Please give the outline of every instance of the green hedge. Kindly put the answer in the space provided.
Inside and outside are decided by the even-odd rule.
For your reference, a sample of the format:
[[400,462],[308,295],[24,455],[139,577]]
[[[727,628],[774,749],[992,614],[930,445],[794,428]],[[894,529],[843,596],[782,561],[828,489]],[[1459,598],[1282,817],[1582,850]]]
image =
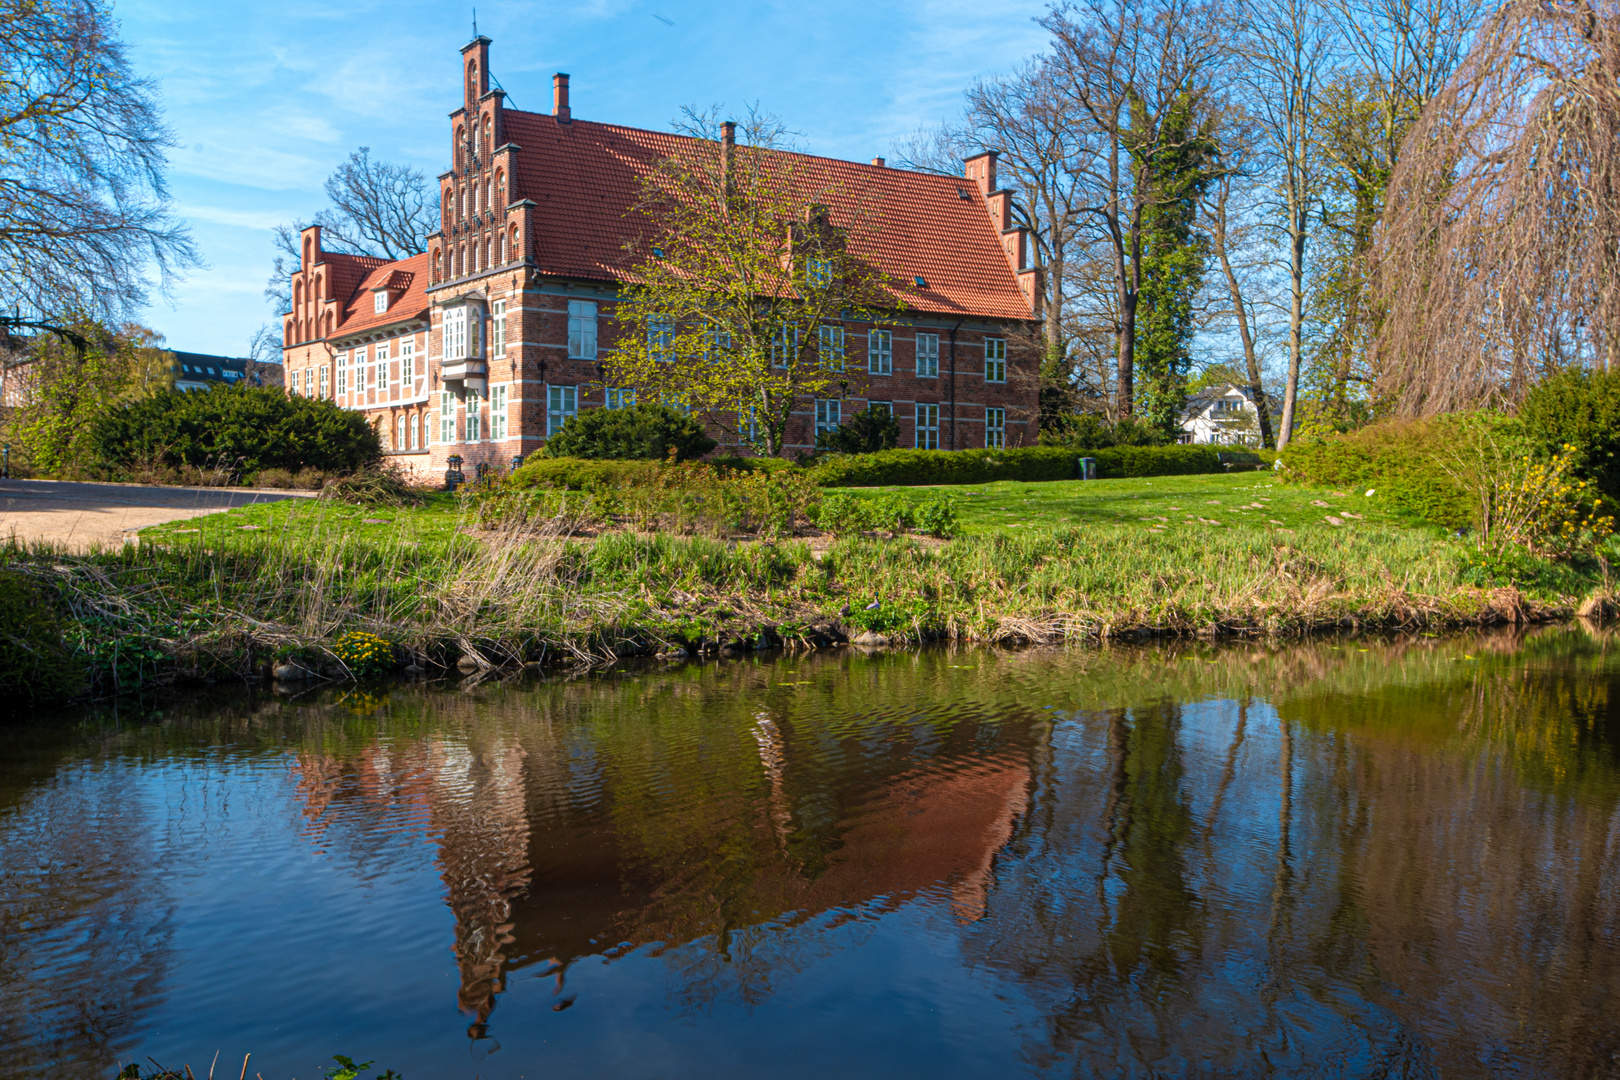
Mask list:
[[[511,474],[510,483],[516,488],[545,488],[566,490],[589,491],[651,483],[663,467],[663,462],[648,460],[613,460],[533,456]],[[774,458],[721,457],[709,460],[706,464],[722,466],[740,471],[777,471],[796,468],[791,462]]]
[[1220,449],[1210,446],[1118,446],[1095,450],[1077,450],[1066,447],[1039,446],[1007,450],[937,451],[902,449],[863,455],[827,457],[811,468],[812,477],[822,487],[846,487],[973,484],[997,481],[1049,481],[1078,479],[1078,458],[1096,458],[1098,479],[1214,473],[1227,471],[1219,459]]
[[97,464],[114,471],[153,465],[218,468],[248,476],[267,469],[313,469],[346,474],[378,461],[381,454],[380,438],[361,413],[337,407],[333,402],[286,394],[280,388],[234,385],[189,392],[169,391],[109,410],[98,419],[88,441]]
[[1472,524],[1473,500],[1439,467],[1434,454],[1446,437],[1444,421],[1392,421],[1373,425],[1332,439],[1293,442],[1281,452],[1283,478],[1311,485],[1345,489],[1375,489],[1390,505],[1412,513],[1433,524],[1452,529]]

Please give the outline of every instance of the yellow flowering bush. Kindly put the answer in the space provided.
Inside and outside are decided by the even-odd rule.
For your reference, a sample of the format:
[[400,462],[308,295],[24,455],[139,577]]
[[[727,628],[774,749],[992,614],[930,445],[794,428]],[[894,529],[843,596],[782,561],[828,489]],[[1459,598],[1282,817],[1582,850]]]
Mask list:
[[392,643],[378,635],[361,631],[349,631],[336,638],[331,647],[332,654],[354,675],[360,677],[380,675],[392,669],[395,663],[395,650]]
[[1568,443],[1550,457],[1539,456],[1527,445],[1516,422],[1500,417],[1487,419],[1483,415],[1475,421],[1456,424],[1457,438],[1442,458],[1442,467],[1473,500],[1477,541],[1480,551],[1495,551],[1511,545],[1544,557],[1564,558],[1593,551],[1615,533],[1613,509],[1589,480],[1576,477],[1578,449]]

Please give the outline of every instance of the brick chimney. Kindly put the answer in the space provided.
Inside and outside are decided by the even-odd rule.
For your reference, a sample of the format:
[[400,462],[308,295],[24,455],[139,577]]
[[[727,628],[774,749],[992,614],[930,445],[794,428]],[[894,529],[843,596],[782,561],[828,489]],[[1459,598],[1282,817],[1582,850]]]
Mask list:
[[735,146],[735,122],[728,120],[721,123],[721,154],[720,165],[722,185],[729,190],[731,169],[733,165]]
[[871,165],[878,167],[886,167],[886,159],[882,157],[874,157],[871,161]]
[[565,73],[556,73],[553,80],[554,86],[554,96],[553,115],[556,121],[562,124],[571,123],[571,111],[569,101],[569,75]]
[[965,176],[976,182],[982,194],[987,196],[997,189],[997,162],[999,151],[987,150],[967,159],[965,165]]

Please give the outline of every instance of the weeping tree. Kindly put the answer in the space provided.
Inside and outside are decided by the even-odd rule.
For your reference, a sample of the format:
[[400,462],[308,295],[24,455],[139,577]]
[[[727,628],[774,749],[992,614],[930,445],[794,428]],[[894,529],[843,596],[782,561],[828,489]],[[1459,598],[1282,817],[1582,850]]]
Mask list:
[[1486,404],[1513,404],[1544,374],[1571,366],[1620,368],[1620,4],[1613,0],[1508,0],[1481,28],[1468,54],[1442,91],[1431,101],[1404,142],[1375,251],[1374,283],[1386,307],[1373,356],[1377,395],[1395,413],[1423,416]]

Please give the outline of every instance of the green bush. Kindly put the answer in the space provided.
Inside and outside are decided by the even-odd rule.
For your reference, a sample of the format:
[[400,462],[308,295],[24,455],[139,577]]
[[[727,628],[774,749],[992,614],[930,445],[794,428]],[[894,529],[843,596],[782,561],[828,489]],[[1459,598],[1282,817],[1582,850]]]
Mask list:
[[821,529],[839,536],[863,532],[870,526],[871,518],[866,502],[855,495],[845,492],[836,492],[822,497],[815,521]]
[[685,461],[699,458],[716,447],[716,441],[706,435],[700,422],[666,405],[641,404],[625,409],[587,409],[568,419],[561,429],[547,439],[543,454],[547,457],[630,460]]
[[265,470],[316,470],[346,474],[376,463],[381,457],[380,438],[361,413],[343,409],[328,401],[289,395],[276,388],[235,385],[188,392],[168,391],[105,411],[96,421],[90,434],[90,451],[95,464],[118,475],[155,466],[216,469],[235,477],[251,476]]
[[662,462],[646,460],[589,460],[580,458],[532,456],[510,475],[510,484],[517,488],[553,488],[577,491],[595,491],[651,483],[657,477]]
[[823,459],[809,470],[820,487],[840,487],[973,484],[1005,480],[1026,481],[1070,480],[1078,478],[1078,457],[1089,456],[1097,459],[1097,478],[1140,477],[1224,472],[1217,448],[1205,446],[1122,446],[1082,452],[1063,446],[1040,446],[1008,450],[935,451],[903,449],[856,456],[837,455]]
[[15,713],[34,708],[56,705],[85,692],[88,672],[83,659],[66,646],[64,625],[44,588],[13,570],[0,571],[0,713]]
[[1071,413],[1064,416],[1058,424],[1041,435],[1041,445],[1058,445],[1078,449],[1099,449],[1117,446],[1167,446],[1172,439],[1159,428],[1129,416],[1113,422],[1093,413]]
[[1593,482],[1606,498],[1620,498],[1620,373],[1569,371],[1544,381],[1529,392],[1518,414],[1528,437],[1548,455],[1559,453],[1566,444],[1575,447],[1574,463],[1579,474]]
[[917,505],[914,513],[915,527],[938,538],[948,538],[955,534],[957,527],[957,496],[943,492],[932,492]]
[[1475,507],[1470,496],[1441,466],[1437,454],[1445,444],[1448,426],[1455,421],[1443,419],[1428,421],[1389,421],[1369,426],[1347,434],[1320,440],[1303,440],[1289,444],[1280,454],[1282,478],[1316,486],[1347,489],[1374,489],[1387,503],[1447,529],[1471,525]]
[[816,450],[821,451],[848,454],[862,454],[894,449],[898,443],[900,427],[891,410],[887,408],[875,408],[868,406],[835,429],[819,433],[816,440]]

